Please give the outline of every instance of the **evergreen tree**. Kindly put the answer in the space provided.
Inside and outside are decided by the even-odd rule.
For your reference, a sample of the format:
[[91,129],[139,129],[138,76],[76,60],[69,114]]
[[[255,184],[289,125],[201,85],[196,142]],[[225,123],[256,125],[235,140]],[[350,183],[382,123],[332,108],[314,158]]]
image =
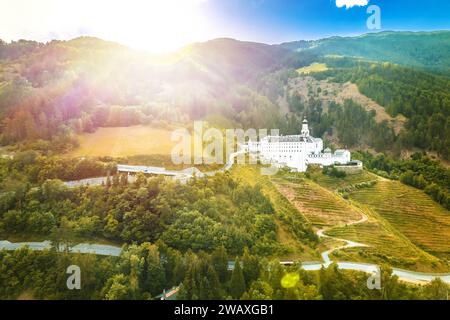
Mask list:
[[120,185],[120,176],[117,174],[116,173],[113,177],[112,181],[112,185],[115,187],[121,186]]
[[252,284],[249,290],[243,295],[242,299],[245,300],[272,300],[273,298],[273,289],[267,282],[260,280],[258,280]]
[[224,246],[222,246],[214,250],[211,258],[213,266],[218,276],[221,283],[225,283],[228,279],[229,275],[228,268],[228,256],[226,250]]
[[257,280],[259,276],[260,268],[259,260],[256,256],[252,256],[247,246],[244,250],[243,261],[243,271],[245,282],[248,287],[251,286],[252,282]]
[[246,290],[246,286],[240,260],[238,257],[235,262],[235,267],[232,274],[230,282],[230,292],[233,298],[236,299],[240,299]]
[[120,185],[124,186],[124,187],[128,185],[128,175],[126,174],[124,174],[120,176]]

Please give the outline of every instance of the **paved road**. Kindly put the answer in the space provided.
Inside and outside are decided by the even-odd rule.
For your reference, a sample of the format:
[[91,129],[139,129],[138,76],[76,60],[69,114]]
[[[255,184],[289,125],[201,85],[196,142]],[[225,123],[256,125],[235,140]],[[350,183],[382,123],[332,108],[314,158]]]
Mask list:
[[[319,270],[323,267],[327,268],[333,263],[330,256],[333,252],[344,249],[358,247],[368,247],[368,245],[326,235],[327,229],[321,229],[316,234],[321,238],[328,238],[343,242],[345,245],[326,251],[321,254],[324,263],[303,263],[302,266],[306,271],[315,271]],[[408,282],[415,283],[429,282],[437,278],[441,278],[445,282],[450,284],[450,274],[437,274],[416,272],[393,268],[393,273],[398,276],[401,280]],[[205,175],[210,176],[230,170],[234,165],[236,157],[244,153],[246,151],[242,148],[238,152],[231,154],[227,164],[220,170],[203,174],[195,168],[191,168],[183,171],[173,171],[161,170],[159,174],[165,174],[169,173],[176,176],[181,179],[189,179],[196,175]],[[71,252],[90,253],[109,256],[119,256],[122,249],[117,247],[87,244],[81,244],[72,248]],[[365,272],[371,274],[379,270],[379,265],[354,262],[337,262],[339,269]],[[41,243],[25,243],[13,244],[7,241],[0,241],[0,249],[15,250],[24,246],[28,246],[33,250],[43,250],[51,247],[50,242],[46,241]],[[65,183],[70,186],[87,185],[101,185],[105,178],[97,178],[95,179],[89,179]],[[347,224],[348,226],[365,223],[369,218],[363,214],[360,220]],[[294,261],[287,261],[282,264],[294,264]]]
[[[345,245],[323,252],[321,255],[324,262],[322,263],[304,263],[302,268],[308,271],[315,271],[319,270],[323,267],[328,268],[333,262],[329,256],[334,252],[344,249],[359,247],[369,247],[368,245],[330,236],[325,234],[330,228],[317,231],[317,235],[321,238],[327,238],[346,243]],[[430,282],[436,278],[440,278],[445,282],[450,284],[450,274],[437,274],[416,272],[395,268],[393,268],[393,274],[399,277],[403,281],[413,283],[419,283]],[[371,274],[378,272],[380,267],[378,265],[354,262],[338,262],[337,264],[340,269],[347,270],[359,271]],[[362,216],[360,220],[347,224],[347,226],[362,224],[368,221],[368,218],[365,214],[361,213]],[[294,262],[284,262],[289,264]]]
[[[107,256],[120,256],[122,249],[118,247],[106,245],[92,244],[79,244],[70,248],[69,252],[74,253],[93,254]],[[13,243],[6,241],[0,241],[0,250],[5,249],[3,250],[11,251],[16,250],[23,247],[27,247],[31,250],[36,251],[40,251],[47,250],[52,248],[51,241],[35,242]]]
[[[410,271],[394,268],[393,273],[398,276],[401,280],[412,283],[429,282],[436,278],[440,278],[445,282],[450,284],[450,274],[435,274]],[[79,244],[70,249],[71,253],[93,254],[105,256],[121,256],[122,248],[113,246],[94,244]],[[51,241],[36,242],[12,243],[8,241],[0,241],[0,250],[12,251],[27,246],[32,250],[39,251],[47,250],[51,248]],[[339,262],[337,264],[340,269],[359,271],[371,274],[379,270],[379,266],[373,264],[369,264],[353,262]],[[302,268],[307,271],[317,271],[324,267],[328,267],[332,262],[328,259],[323,263],[303,263]],[[294,264],[293,260],[287,262],[283,262],[283,264]],[[234,262],[230,262],[228,267],[232,269]],[[341,248],[332,249],[332,251],[343,249]],[[324,256],[325,252],[321,255]]]
[[[217,173],[229,171],[233,166],[236,158],[240,155],[245,153],[244,148],[239,151],[231,154],[229,159],[226,165],[220,170],[203,173],[198,169],[194,167],[179,171],[169,170],[164,168],[154,167],[133,166],[123,165],[118,165],[120,171],[124,172],[128,170],[128,172],[138,172],[149,173],[155,175],[162,175],[172,177],[177,180],[183,182],[187,181],[191,179],[195,176],[200,177],[209,176],[213,176],[217,174]],[[106,184],[107,177],[100,177],[96,178],[92,178],[65,182],[65,185],[70,188],[74,188],[82,186],[100,186]],[[128,179],[129,182],[135,182],[135,176],[129,176]]]

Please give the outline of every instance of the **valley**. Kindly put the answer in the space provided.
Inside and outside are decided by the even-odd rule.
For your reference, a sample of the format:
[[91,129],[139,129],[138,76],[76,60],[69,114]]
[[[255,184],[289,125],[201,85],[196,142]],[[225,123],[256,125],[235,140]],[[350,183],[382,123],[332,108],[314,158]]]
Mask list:
[[[313,248],[300,243],[285,228],[281,220],[277,220],[277,240],[296,254],[278,258],[285,263],[289,261],[303,263],[303,268],[308,271],[319,270],[323,265],[310,262],[318,258],[319,251],[324,266],[328,267],[333,262],[345,270],[357,270],[370,273],[376,267],[370,263],[383,264],[389,264],[394,266],[394,274],[398,274],[403,281],[415,283],[425,283],[435,275],[448,273],[449,264],[421,250],[387,223],[383,223],[383,218],[374,213],[371,208],[362,205],[356,201],[346,201],[332,191],[334,187],[345,188],[351,182],[356,183],[374,181],[375,176],[366,172],[351,176],[352,178],[336,184],[316,173],[311,180],[303,175],[281,173],[275,178],[268,179],[262,176],[256,180],[258,184],[262,184],[264,193],[274,202],[276,211],[283,214],[277,218],[283,220],[292,215],[299,215],[314,227],[321,242],[320,246]],[[109,256],[121,256],[120,248],[111,246],[80,244],[71,248],[71,252],[88,253]],[[3,241],[0,246],[7,250],[16,250],[21,246],[27,245],[33,250],[41,251],[51,249],[50,242],[13,244]],[[237,174],[240,178],[258,175],[256,168],[235,166],[232,170],[233,175]],[[376,182],[390,182],[384,178],[378,177]],[[293,212],[289,204],[290,202],[298,212]],[[427,216],[422,216],[423,221],[427,221]],[[330,250],[321,252],[325,247]],[[367,263],[351,262],[355,260]],[[311,249],[317,250],[315,254]],[[300,256],[295,252],[301,252]],[[285,202],[283,197],[289,201]]]
[[[450,156],[449,106],[450,79],[448,53],[450,31],[428,33],[384,32],[355,37],[337,37],[272,45],[223,38],[192,44],[175,54],[158,57],[96,38],[88,37],[44,43],[30,41],[0,42],[0,242],[0,266],[0,298],[83,299],[151,299],[175,287],[181,299],[419,299],[433,297],[434,289],[449,290],[434,275],[450,273],[450,173],[447,162]],[[308,119],[313,133],[301,135],[316,147],[315,157],[326,157],[347,150],[364,165],[357,174],[346,173],[333,161],[321,168],[308,163],[306,173],[292,172],[281,165],[275,175],[264,175],[265,164],[236,164],[234,155],[224,164],[176,165],[170,157],[175,143],[171,138],[173,130],[181,127],[191,132],[195,121],[202,121],[221,134],[226,129],[278,129],[286,142],[301,131]],[[61,286],[66,264],[80,265],[86,273],[86,292],[67,292]],[[367,275],[380,268],[387,291],[371,291],[366,287]],[[165,167],[158,173],[146,169],[131,173],[122,166]],[[284,287],[286,277],[297,279],[291,287]],[[32,250],[21,248],[16,242],[27,242]],[[55,250],[56,245],[79,250]],[[286,145],[287,153],[296,146]]]

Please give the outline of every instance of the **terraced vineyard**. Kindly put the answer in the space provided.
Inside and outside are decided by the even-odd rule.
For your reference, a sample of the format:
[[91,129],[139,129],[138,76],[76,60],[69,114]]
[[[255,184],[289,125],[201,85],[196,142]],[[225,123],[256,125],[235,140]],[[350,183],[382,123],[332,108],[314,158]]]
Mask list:
[[291,203],[301,212],[305,215],[312,224],[320,228],[330,226],[335,226],[341,224],[347,224],[359,220],[363,215],[337,195],[314,183],[305,179],[301,179],[296,183],[292,183],[281,179],[274,180],[279,191],[288,198]]
[[[311,180],[305,178],[300,174],[285,174],[272,179],[278,189],[314,226],[318,228],[331,227],[326,233],[331,236],[366,244],[369,247],[345,249],[336,252],[331,256],[337,261],[357,261],[380,264],[386,263],[399,268],[428,272],[448,272],[448,263],[438,258],[432,250],[424,251],[424,247],[412,239],[403,229],[399,228],[376,209],[373,205],[385,205],[387,210],[393,205],[386,201],[390,195],[399,195],[403,194],[392,186],[411,192],[418,202],[427,207],[434,213],[429,216],[420,211],[416,215],[428,223],[433,223],[433,215],[440,210],[445,210],[437,205],[421,191],[413,189],[396,182],[386,180],[366,171],[356,175],[350,175],[342,179],[327,176],[318,171],[310,174]],[[336,193],[337,189],[353,186],[370,181],[377,181],[376,186],[369,188],[355,189],[350,200],[345,200]],[[420,229],[406,217],[402,217],[407,221],[409,231]],[[354,225],[348,224],[360,219],[362,214],[368,217],[368,221]],[[408,203],[415,203],[410,200],[406,200],[407,203],[398,203],[398,210],[406,210]],[[379,188],[378,195],[372,196],[377,193],[372,190]],[[444,238],[445,234],[441,234],[435,238]],[[430,226],[436,232],[441,232],[432,226]],[[372,201],[362,201],[362,199],[369,199]]]
[[365,248],[359,248],[344,250],[334,253],[333,257],[340,261],[361,261],[379,264],[388,263],[393,266],[410,270],[436,272],[444,272],[448,271],[448,266],[437,258],[425,252],[416,246],[406,237],[381,218],[375,219],[376,213],[369,215],[369,221],[365,223],[352,226],[336,227],[326,233],[331,236],[350,240],[363,243],[369,246]]
[[437,204],[428,196],[421,191],[404,185],[396,181],[380,180],[378,184],[370,188],[362,189],[351,193],[351,199],[372,208],[378,214],[385,219],[395,228],[411,240],[414,244],[423,249],[438,256],[450,258],[450,212]]
[[364,182],[367,182],[380,179],[377,176],[367,171],[363,171],[362,173],[353,175],[349,175],[344,179],[332,177],[325,175],[323,175],[321,171],[315,171],[310,174],[312,180],[322,186],[332,191],[334,191],[340,188],[346,187]]
[[[276,221],[279,228],[278,234],[280,243],[292,248],[292,253],[285,259],[302,261],[319,260],[316,252],[335,247],[339,244],[334,240],[330,242],[322,241],[319,246],[305,243],[305,237],[312,226],[316,229],[327,229],[326,234],[333,237],[365,244],[368,247],[350,248],[334,252],[331,257],[336,261],[355,261],[380,264],[386,263],[394,267],[425,272],[444,273],[449,271],[448,261],[450,246],[450,213],[437,204],[422,191],[406,186],[398,182],[384,179],[366,171],[356,175],[350,175],[343,179],[334,178],[324,175],[319,171],[311,173],[309,179],[302,174],[282,172],[275,176],[262,176],[257,166],[235,166],[231,172],[234,176],[252,185],[261,184],[264,193],[270,198],[276,212]],[[337,193],[337,189],[351,187],[368,181],[377,181],[377,185],[370,187],[356,188],[350,194],[350,199],[346,200]],[[367,216],[367,221],[352,225],[363,217]]]

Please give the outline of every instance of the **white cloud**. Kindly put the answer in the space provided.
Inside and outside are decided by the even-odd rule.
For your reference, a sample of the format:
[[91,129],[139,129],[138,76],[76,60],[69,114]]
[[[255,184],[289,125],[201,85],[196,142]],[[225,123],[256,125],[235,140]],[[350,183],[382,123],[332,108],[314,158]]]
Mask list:
[[351,8],[355,6],[364,6],[368,5],[369,1],[370,0],[336,0],[336,6],[340,8],[345,6],[347,9]]

